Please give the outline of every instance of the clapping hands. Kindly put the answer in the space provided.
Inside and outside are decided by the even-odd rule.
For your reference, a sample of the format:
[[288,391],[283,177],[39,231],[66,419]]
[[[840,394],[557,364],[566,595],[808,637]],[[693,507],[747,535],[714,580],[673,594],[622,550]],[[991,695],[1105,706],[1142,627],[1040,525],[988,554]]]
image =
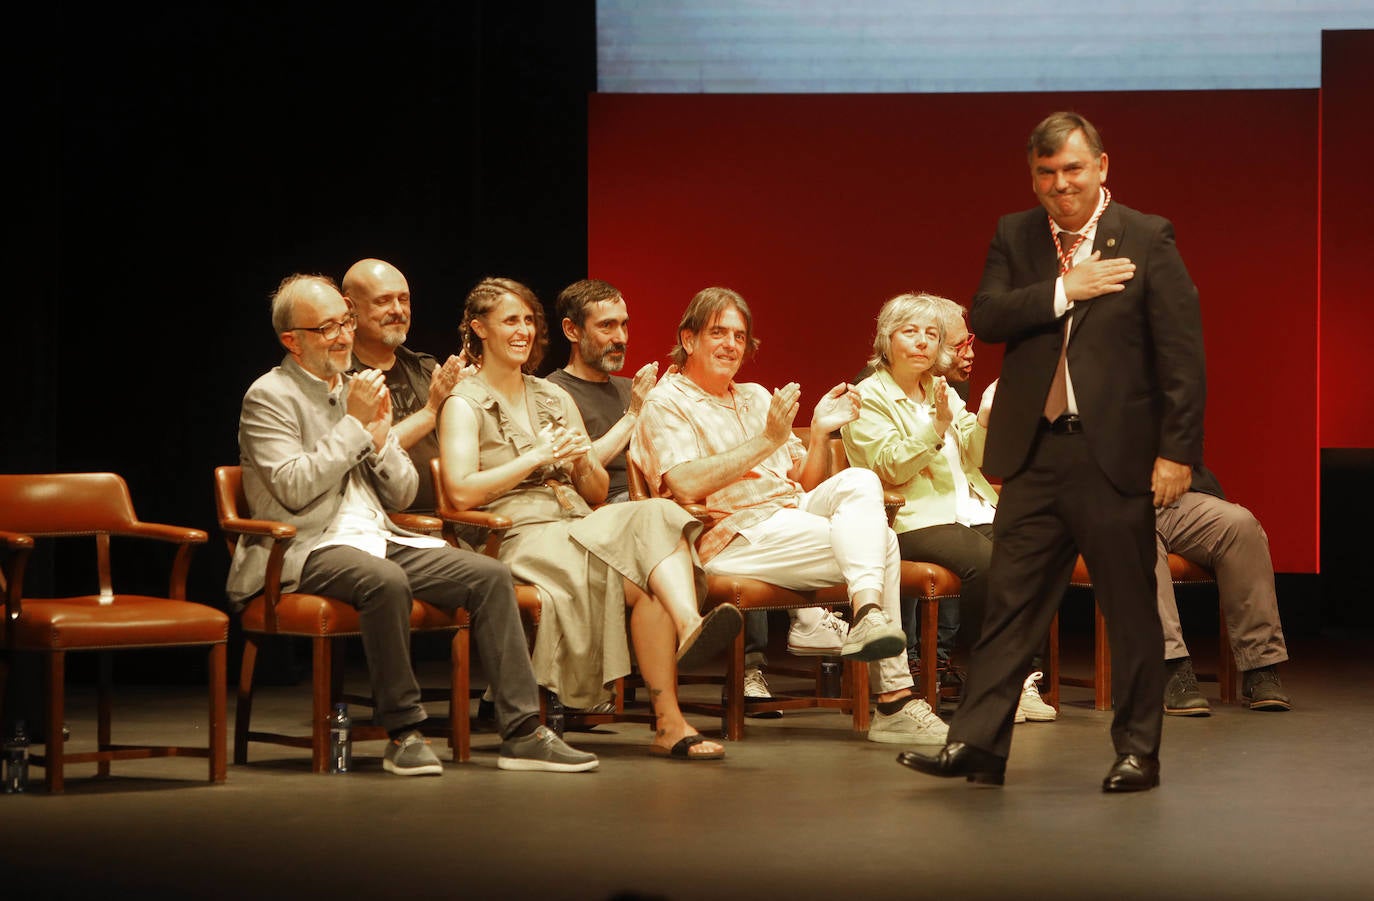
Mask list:
[[813,413],[811,429],[827,435],[858,418],[861,404],[861,395],[855,386],[846,382],[837,385],[828,391],[817,404]]

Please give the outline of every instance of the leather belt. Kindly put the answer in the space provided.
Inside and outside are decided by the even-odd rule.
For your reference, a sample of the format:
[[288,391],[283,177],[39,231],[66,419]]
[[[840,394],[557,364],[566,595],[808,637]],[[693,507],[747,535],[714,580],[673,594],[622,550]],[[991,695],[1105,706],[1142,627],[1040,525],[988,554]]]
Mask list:
[[1066,413],[1051,422],[1041,418],[1041,428],[1056,434],[1067,435],[1078,434],[1082,432],[1083,428],[1080,416]]

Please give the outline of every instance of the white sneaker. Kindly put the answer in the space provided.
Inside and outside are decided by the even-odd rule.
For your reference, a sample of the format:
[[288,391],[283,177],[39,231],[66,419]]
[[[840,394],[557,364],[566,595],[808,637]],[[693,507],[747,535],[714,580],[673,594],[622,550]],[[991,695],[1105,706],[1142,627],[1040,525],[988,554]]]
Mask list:
[[745,716],[753,719],[777,719],[783,716],[782,711],[775,710],[751,712],[747,701],[752,700],[772,700],[772,695],[761,668],[757,666],[747,666],[745,672],[743,693],[746,703],[746,709]]
[[1028,721],[1039,722],[1047,722],[1054,721],[1057,717],[1057,710],[1043,701],[1038,691],[1037,681],[1043,676],[1042,672],[1037,671],[1030,674],[1024,682],[1021,697],[1019,701],[1014,719],[1014,723],[1023,723]]
[[848,624],[831,610],[825,609],[822,618],[808,631],[800,621],[794,622],[789,630],[788,641],[788,653],[798,656],[838,656],[841,652],[849,630]]
[[753,699],[772,700],[771,692],[760,667],[750,666],[745,669],[743,694],[745,699]]
[[877,711],[868,734],[868,740],[881,743],[913,744],[918,745],[943,745],[947,741],[948,727],[932,710],[926,701],[912,696],[899,712],[890,715]]

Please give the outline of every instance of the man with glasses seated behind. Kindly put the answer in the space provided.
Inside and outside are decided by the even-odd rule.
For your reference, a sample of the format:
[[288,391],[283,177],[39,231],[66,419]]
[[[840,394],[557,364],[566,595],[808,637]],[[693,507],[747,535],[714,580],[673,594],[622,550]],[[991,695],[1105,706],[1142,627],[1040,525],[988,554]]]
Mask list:
[[[282,560],[282,591],[327,595],[357,607],[374,700],[375,719],[390,735],[382,767],[398,775],[439,775],[443,767],[417,727],[427,718],[411,663],[409,615],[414,597],[444,609],[466,608],[471,614],[471,633],[494,689],[496,713],[503,739],[497,765],[502,769],[574,772],[597,768],[597,756],[570,748],[540,722],[537,691],[508,568],[498,561],[395,526],[387,514],[410,505],[418,484],[415,468],[392,429],[392,405],[383,372],[373,369],[347,377],[357,319],[332,281],[322,276],[293,275],[282,282],[272,299],[272,325],[287,353],[281,364],[256,380],[243,399],[239,433],[244,491],[251,517],[287,522],[298,529]],[[261,591],[272,541],[258,536],[241,536],[235,551],[226,589],[232,602],[241,605]]]

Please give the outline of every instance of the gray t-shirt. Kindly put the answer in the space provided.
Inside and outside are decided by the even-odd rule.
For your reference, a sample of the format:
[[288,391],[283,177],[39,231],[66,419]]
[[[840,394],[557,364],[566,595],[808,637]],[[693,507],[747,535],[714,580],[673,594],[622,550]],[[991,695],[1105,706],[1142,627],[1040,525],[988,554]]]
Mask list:
[[[547,379],[567,391],[577,405],[587,427],[589,437],[594,441],[610,430],[623,416],[631,401],[631,379],[611,374],[609,382],[590,382],[573,375],[563,368],[548,374]],[[625,456],[623,451],[606,465],[609,478],[608,498],[612,499],[628,491]]]

